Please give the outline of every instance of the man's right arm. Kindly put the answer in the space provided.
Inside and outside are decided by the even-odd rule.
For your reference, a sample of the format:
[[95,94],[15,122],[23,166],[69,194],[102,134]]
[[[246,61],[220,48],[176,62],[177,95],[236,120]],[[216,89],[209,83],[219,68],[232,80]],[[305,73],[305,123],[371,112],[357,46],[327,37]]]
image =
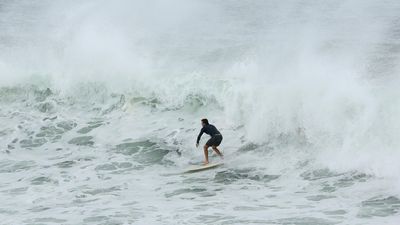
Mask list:
[[202,128],[197,138],[196,145],[198,145],[201,137],[204,132],[204,128]]

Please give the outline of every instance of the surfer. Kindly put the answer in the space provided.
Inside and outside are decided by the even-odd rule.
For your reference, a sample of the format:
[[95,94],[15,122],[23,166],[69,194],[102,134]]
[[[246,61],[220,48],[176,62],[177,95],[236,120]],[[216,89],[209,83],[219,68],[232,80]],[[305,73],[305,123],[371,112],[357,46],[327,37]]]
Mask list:
[[222,141],[223,138],[221,134],[214,125],[210,124],[209,123],[207,119],[203,119],[201,120],[202,128],[197,138],[196,147],[198,147],[200,139],[203,133],[205,133],[211,136],[211,137],[204,146],[205,165],[209,163],[208,158],[208,148],[211,146],[214,151],[222,158],[224,157],[217,147],[219,146]]

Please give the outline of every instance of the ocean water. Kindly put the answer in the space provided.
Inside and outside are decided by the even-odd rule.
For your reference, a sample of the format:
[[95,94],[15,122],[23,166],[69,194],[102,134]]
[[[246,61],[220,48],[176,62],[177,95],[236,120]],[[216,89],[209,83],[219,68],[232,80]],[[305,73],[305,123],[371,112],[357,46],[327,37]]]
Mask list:
[[[68,1],[54,0],[0,0],[0,225],[73,224],[271,224],[275,225],[400,224],[400,79],[400,2],[393,0],[312,1],[188,0],[109,1],[101,0]],[[221,149],[225,155],[224,165],[215,169],[191,174],[182,173],[189,167],[203,161],[202,149],[194,146],[200,127],[200,119],[207,117],[224,135]],[[220,159],[210,151],[210,162],[216,162]],[[201,145],[208,137],[202,136]]]

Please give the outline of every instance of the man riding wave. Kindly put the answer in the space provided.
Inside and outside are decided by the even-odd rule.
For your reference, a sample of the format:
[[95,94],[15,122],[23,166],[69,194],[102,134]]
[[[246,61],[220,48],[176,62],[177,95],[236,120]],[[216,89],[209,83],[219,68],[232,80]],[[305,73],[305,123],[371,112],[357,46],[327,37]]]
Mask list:
[[223,156],[219,149],[217,148],[220,144],[221,143],[223,138],[221,134],[215,126],[209,123],[207,119],[203,119],[201,120],[202,128],[197,138],[196,145],[196,147],[198,147],[201,136],[205,133],[211,136],[211,137],[204,146],[204,153],[205,159],[204,163],[205,165],[209,163],[208,158],[208,148],[211,146],[214,151],[222,158],[223,158]]

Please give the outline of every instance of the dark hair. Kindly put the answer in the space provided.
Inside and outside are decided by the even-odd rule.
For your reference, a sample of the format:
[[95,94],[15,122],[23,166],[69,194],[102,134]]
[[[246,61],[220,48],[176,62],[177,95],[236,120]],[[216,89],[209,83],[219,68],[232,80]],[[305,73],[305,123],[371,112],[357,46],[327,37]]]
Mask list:
[[200,120],[207,125],[209,124],[208,119],[204,118],[205,119]]

